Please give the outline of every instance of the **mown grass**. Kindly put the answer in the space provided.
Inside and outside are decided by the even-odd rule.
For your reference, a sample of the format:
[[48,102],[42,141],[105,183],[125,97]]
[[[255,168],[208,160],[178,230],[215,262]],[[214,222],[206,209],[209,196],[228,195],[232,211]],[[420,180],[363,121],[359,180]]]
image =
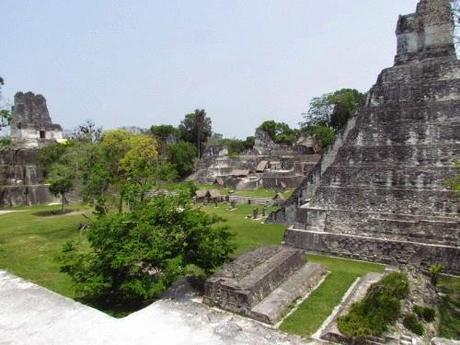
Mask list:
[[[74,213],[64,215],[40,216],[45,211],[60,209],[59,205],[53,206],[23,207],[14,209],[21,212],[0,215],[0,268],[71,298],[75,298],[75,292],[69,278],[59,270],[60,263],[57,259],[66,241],[79,239],[80,233],[78,225],[86,220],[82,215]],[[289,333],[305,336],[309,336],[315,332],[329,315],[356,278],[370,272],[380,272],[384,269],[383,265],[315,255],[308,255],[308,261],[324,264],[331,273],[324,282],[307,300],[302,303],[298,310],[283,322],[281,329]],[[235,235],[236,255],[261,246],[281,244],[285,227],[281,225],[265,224],[247,218],[255,206],[247,205],[237,205],[237,210],[229,211],[227,205],[221,204],[217,207],[211,206],[201,206],[206,212],[217,215],[227,220],[226,224]],[[449,298],[443,298],[441,309],[441,325],[440,330],[442,337],[459,338],[459,329],[460,279],[450,278],[443,278],[440,283],[440,288]],[[90,210],[79,206],[78,209],[89,214]]]
[[383,272],[385,266],[377,264],[315,255],[308,255],[308,261],[322,264],[327,268],[330,273],[318,289],[312,292],[308,299],[301,304],[298,309],[281,324],[281,330],[290,333],[306,337],[310,336],[318,329],[339,303],[353,282],[359,277],[370,272]]
[[13,213],[0,215],[0,268],[64,295],[70,297],[75,297],[75,292],[68,276],[60,272],[58,258],[63,245],[67,240],[76,240],[80,237],[79,224],[85,221],[84,217],[78,213],[59,215],[51,215],[43,216],[47,211],[60,210],[60,206],[37,206],[39,207],[15,208]]
[[[236,250],[235,255],[237,255],[264,245],[271,245],[280,244],[282,240],[285,228],[283,225],[273,224],[262,224],[262,222],[249,219],[246,217],[252,215],[252,211],[256,206],[238,204],[235,210],[230,211],[227,205],[220,203],[218,207],[210,206],[202,206],[202,209],[209,213],[219,216],[225,219],[225,223],[234,234],[234,241],[236,245]],[[271,208],[268,208],[266,213],[270,212]],[[259,211],[261,212],[261,207],[259,207]]]

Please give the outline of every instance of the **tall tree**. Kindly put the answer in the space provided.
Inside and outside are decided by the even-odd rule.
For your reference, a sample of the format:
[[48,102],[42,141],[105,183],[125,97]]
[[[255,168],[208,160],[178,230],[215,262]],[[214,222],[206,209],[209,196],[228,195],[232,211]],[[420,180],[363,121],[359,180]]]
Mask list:
[[194,144],[197,149],[198,155],[201,159],[203,148],[203,144],[207,142],[212,133],[212,123],[210,118],[206,116],[205,110],[201,109],[196,109],[193,113],[187,114],[184,119],[179,126],[180,135],[183,140]]
[[316,97],[311,100],[308,111],[304,115],[304,120],[301,124],[301,131],[309,135],[313,136],[320,141],[323,150],[334,141],[336,132],[344,128],[347,122],[351,117],[365,101],[366,95],[354,89],[342,89],[334,92],[325,94],[319,97]]
[[282,122],[278,122],[271,120],[262,123],[259,128],[266,132],[275,143],[282,144],[286,144],[293,145],[300,135],[296,129],[291,129],[288,124]]
[[61,196],[61,204],[62,206],[61,211],[63,214],[67,201],[66,196],[69,192],[73,190],[74,186],[74,182],[76,177],[75,172],[70,164],[57,163],[53,165],[49,174],[47,181],[49,184],[49,191],[55,196]]
[[194,161],[197,156],[197,151],[194,145],[187,142],[181,141],[175,144],[171,144],[167,146],[167,157],[169,162],[174,165],[176,169],[178,174],[181,178],[185,177],[189,175],[193,172],[194,165]]
[[168,144],[172,144],[176,143],[180,135],[179,129],[171,125],[153,125],[150,129],[151,134],[155,137],[158,143],[159,150],[161,155],[164,155],[166,152],[166,148]]
[[310,103],[308,111],[304,115],[304,122],[301,123],[302,128],[319,125],[324,125],[339,130],[345,126],[348,120],[353,114],[365,101],[366,95],[354,89],[341,89],[334,92],[325,94],[319,97],[314,97]]

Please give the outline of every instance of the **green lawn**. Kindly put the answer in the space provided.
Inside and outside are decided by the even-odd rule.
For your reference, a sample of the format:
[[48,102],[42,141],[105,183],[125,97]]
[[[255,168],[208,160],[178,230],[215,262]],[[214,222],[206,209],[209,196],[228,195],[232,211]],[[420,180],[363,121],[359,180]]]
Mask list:
[[[69,297],[76,297],[70,281],[66,275],[59,272],[59,264],[57,260],[63,245],[66,241],[79,238],[78,225],[86,220],[79,214],[71,214],[59,216],[38,216],[38,212],[46,210],[59,209],[59,206],[48,207],[42,206],[29,208],[16,208],[17,212],[0,216],[0,268]],[[283,322],[281,329],[289,333],[305,336],[309,336],[316,331],[340,301],[345,293],[356,278],[368,272],[380,272],[384,269],[382,265],[314,255],[308,255],[308,261],[322,263],[331,272],[321,286],[305,301],[301,305],[298,310]],[[201,206],[205,211],[225,218],[230,229],[235,235],[236,255],[261,246],[281,243],[285,227],[281,225],[267,224],[245,218],[252,214],[253,205],[237,205],[237,210],[229,211],[227,205],[221,204],[217,207],[211,206]],[[441,312],[441,335],[449,337],[458,337],[459,321],[460,279],[450,278],[442,278],[440,288],[448,295],[443,300],[443,306]],[[79,210],[85,210],[82,206]]]
[[16,208],[14,213],[0,215],[0,268],[57,292],[70,297],[74,297],[74,290],[67,275],[59,272],[59,265],[57,258],[64,243],[69,240],[78,239],[79,235],[78,225],[85,220],[81,214],[70,214],[59,216],[40,216],[35,213],[47,210],[59,209],[61,206],[41,206],[29,208]]
[[[254,208],[254,206],[241,204],[237,205],[236,210],[229,211],[227,205],[221,204],[217,207],[211,206],[202,206],[202,209],[208,212],[219,216],[227,220],[226,224],[235,235],[234,241],[237,247],[236,255],[261,246],[267,245],[280,244],[282,240],[285,226],[276,224],[263,224],[259,221],[254,221],[245,217],[251,215]],[[267,215],[270,210],[270,208],[268,208]],[[259,207],[259,211],[261,211],[261,207]]]
[[383,272],[385,266],[377,264],[349,260],[315,255],[308,255],[308,261],[313,262],[320,263],[327,267],[330,273],[320,287],[314,291],[299,307],[299,308],[282,323],[280,329],[286,332],[306,337],[312,335],[322,324],[340,302],[344,295],[351,285],[358,277],[370,272]]

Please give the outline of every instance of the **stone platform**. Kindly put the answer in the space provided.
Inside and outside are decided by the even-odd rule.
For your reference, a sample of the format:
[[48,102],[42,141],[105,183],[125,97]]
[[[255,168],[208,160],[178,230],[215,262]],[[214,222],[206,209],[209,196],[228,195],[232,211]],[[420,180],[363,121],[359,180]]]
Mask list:
[[206,304],[218,306],[223,309],[247,316],[266,323],[274,324],[286,313],[289,306],[298,299],[306,295],[308,291],[315,287],[327,271],[321,265],[305,263],[305,253],[301,250],[280,246],[273,246],[261,248],[243,255],[224,267],[220,272],[209,278],[205,285],[205,293],[204,300]]

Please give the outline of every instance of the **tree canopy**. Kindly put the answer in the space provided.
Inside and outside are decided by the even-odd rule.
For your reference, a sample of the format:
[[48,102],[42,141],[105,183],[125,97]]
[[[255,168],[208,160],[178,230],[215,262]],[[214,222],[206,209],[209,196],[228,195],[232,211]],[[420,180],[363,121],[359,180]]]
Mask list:
[[167,145],[167,156],[168,162],[172,164],[175,168],[177,172],[179,177],[183,178],[189,175],[193,172],[194,166],[194,161],[197,156],[197,151],[194,145],[187,142],[181,141],[174,144]]
[[232,138],[234,139],[224,138],[219,140],[219,144],[221,144],[227,147],[230,156],[232,156],[237,155],[253,148],[255,143],[255,137],[251,136],[250,136],[245,139],[245,140],[238,139]]
[[330,145],[335,139],[336,132],[344,128],[351,117],[365,101],[366,95],[354,89],[342,89],[337,91],[313,98],[310,103],[308,111],[304,115],[304,120],[301,124],[301,131],[306,134],[311,135],[319,140],[323,149]]
[[182,140],[189,142],[195,145],[198,153],[198,157],[201,157],[203,149],[203,144],[207,142],[208,138],[212,135],[212,123],[210,117],[206,116],[206,113],[204,109],[197,109],[192,113],[187,114],[180,124],[179,129],[180,135]]
[[226,227],[219,225],[222,219],[209,215],[190,204],[190,198],[184,195],[177,196],[158,196],[130,211],[118,214],[111,214],[100,217],[91,222],[87,235],[90,250],[84,250],[76,243],[68,243],[61,258],[62,264],[62,271],[68,273],[76,285],[77,290],[84,296],[96,296],[115,301],[142,302],[156,297],[181,275],[185,274],[190,264],[209,273],[225,262],[233,251],[232,236]]
[[272,120],[268,121],[265,121],[258,127],[270,136],[269,137],[276,143],[281,144],[287,144],[291,145],[295,143],[299,137],[299,133],[298,130],[290,128],[289,125],[283,122],[278,122]]
[[340,90],[322,95],[322,96],[313,98],[310,103],[308,111],[304,116],[304,122],[301,124],[303,128],[319,125],[325,125],[334,128],[335,130],[339,130],[345,126],[348,120],[359,107],[364,104],[366,95],[354,89],[340,89]]

